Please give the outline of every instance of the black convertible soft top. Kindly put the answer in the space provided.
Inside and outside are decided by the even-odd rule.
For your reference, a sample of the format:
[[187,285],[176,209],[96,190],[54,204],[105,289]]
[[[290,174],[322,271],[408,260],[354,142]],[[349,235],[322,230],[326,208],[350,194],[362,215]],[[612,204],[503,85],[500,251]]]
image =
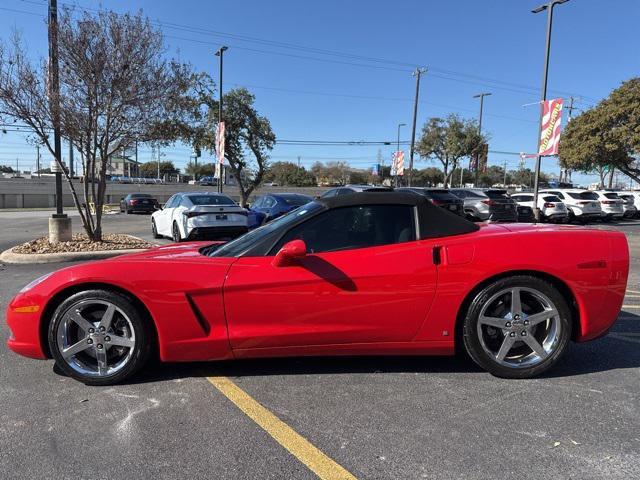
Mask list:
[[425,196],[415,193],[391,191],[387,192],[364,192],[317,199],[316,202],[322,204],[328,209],[361,205],[409,205],[417,207],[421,239],[433,238],[471,233],[480,229],[477,225],[460,216],[432,204]]

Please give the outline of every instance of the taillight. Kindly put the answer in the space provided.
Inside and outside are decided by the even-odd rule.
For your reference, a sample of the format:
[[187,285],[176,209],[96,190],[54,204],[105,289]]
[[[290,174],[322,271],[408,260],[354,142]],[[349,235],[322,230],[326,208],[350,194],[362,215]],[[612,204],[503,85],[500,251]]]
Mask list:
[[589,201],[580,201],[576,203],[583,205],[586,205],[592,203]]
[[490,206],[494,205],[497,203],[490,199],[487,200],[482,200],[482,203],[486,204]]
[[555,204],[551,203],[547,203],[549,202],[545,203],[544,203],[543,207],[546,208],[555,208]]
[[138,202],[138,200],[132,200],[134,199],[130,200],[130,204],[132,205],[136,205]]
[[432,199],[431,198],[431,203],[435,205],[440,205],[444,202],[438,200]]
[[201,212],[191,211],[183,211],[182,214],[188,218],[192,218],[194,217],[202,214]]
[[601,203],[603,204],[612,205],[610,204],[615,204],[616,202],[617,201],[609,200],[602,200]]

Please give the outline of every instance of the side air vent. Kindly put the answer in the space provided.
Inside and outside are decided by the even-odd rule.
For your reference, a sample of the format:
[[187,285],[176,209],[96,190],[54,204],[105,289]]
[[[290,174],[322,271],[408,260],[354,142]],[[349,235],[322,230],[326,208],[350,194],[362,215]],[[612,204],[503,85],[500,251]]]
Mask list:
[[191,296],[189,294],[185,294],[188,303],[193,312],[195,317],[202,329],[206,336],[210,333],[210,326],[204,317]]

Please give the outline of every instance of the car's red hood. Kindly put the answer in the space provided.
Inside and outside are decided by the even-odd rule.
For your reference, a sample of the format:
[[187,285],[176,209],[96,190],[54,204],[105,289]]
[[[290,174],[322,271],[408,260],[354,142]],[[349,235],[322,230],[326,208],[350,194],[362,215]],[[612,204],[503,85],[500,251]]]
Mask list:
[[222,242],[207,242],[200,241],[196,242],[190,242],[170,244],[151,248],[142,252],[123,255],[112,258],[108,261],[131,261],[150,260],[157,261],[183,259],[197,257],[201,255],[199,251],[202,247]]

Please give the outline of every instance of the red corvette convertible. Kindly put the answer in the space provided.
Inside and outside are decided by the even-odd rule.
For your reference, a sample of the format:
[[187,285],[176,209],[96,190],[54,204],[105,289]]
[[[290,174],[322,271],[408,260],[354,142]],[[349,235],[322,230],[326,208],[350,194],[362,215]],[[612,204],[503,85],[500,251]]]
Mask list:
[[7,344],[15,353],[34,358],[53,358],[65,373],[87,384],[104,385],[122,381],[141,369],[153,353],[166,362],[305,355],[450,355],[461,349],[483,368],[499,377],[526,378],[541,374],[560,359],[570,340],[581,342],[604,336],[617,318],[625,293],[629,262],[627,241],[623,233],[572,227],[512,224],[476,225],[435,206],[424,197],[410,193],[373,192],[317,200],[231,242],[214,244],[201,242],[167,245],[140,253],[69,267],[41,277],[23,288],[8,306],[7,319],[12,335]]

